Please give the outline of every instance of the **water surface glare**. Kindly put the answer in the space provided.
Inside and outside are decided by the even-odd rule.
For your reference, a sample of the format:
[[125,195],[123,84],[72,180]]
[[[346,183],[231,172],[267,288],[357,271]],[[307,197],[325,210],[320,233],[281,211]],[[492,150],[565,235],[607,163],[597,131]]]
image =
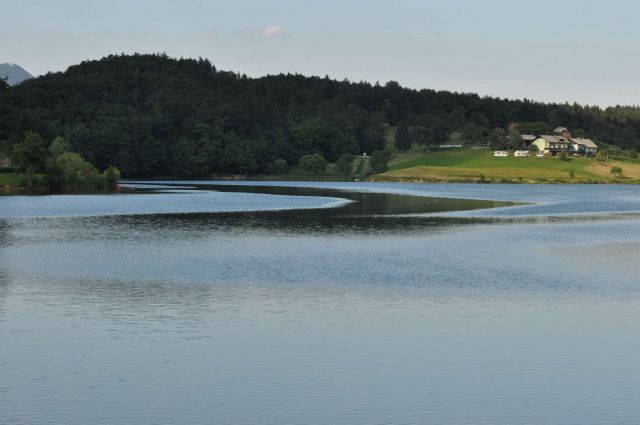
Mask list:
[[346,183],[186,182],[156,182],[132,183],[142,194],[64,197],[0,197],[0,424],[256,424],[635,424],[640,416],[640,262],[640,189],[632,186],[422,185]]

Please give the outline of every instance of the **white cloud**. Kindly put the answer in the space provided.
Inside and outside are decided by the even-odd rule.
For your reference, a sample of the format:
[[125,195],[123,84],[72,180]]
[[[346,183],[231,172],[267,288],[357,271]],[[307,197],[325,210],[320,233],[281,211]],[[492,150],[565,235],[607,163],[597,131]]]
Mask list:
[[271,38],[279,36],[283,34],[285,29],[281,26],[277,25],[273,25],[266,28],[262,31],[262,36],[269,38]]

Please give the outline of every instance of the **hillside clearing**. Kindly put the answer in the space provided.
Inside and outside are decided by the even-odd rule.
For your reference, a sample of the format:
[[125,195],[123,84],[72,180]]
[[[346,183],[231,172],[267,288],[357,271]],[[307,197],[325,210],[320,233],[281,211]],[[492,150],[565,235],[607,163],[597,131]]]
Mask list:
[[[488,148],[465,148],[431,153],[412,151],[396,155],[389,165],[389,171],[372,177],[372,180],[383,181],[468,182],[487,181],[504,182],[543,183],[589,183],[606,182],[635,183],[640,181],[640,164],[635,162],[601,161],[591,158],[573,158],[567,162],[555,157],[539,158],[535,157],[523,158],[509,157],[496,159]],[[620,178],[611,174],[611,169],[614,165],[623,168],[623,174]]]

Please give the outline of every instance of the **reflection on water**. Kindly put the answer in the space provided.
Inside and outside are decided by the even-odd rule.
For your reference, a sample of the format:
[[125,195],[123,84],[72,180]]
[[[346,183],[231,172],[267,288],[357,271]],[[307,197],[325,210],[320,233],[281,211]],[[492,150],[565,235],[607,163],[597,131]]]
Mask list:
[[[179,215],[165,212],[175,206],[128,215],[48,216],[41,211],[32,211],[33,218],[3,218],[0,226],[0,423],[23,424],[202,423],[331,424],[441,423],[460,424],[634,423],[640,414],[638,380],[640,373],[638,326],[640,322],[640,264],[635,255],[640,247],[640,220],[631,216],[618,220],[574,220],[563,222],[504,222],[491,217],[451,217],[447,209],[468,210],[477,216],[493,210],[475,210],[520,200],[537,204],[505,208],[517,219],[518,212],[542,204],[559,214],[563,208],[556,188],[547,189],[505,186],[476,189],[476,198],[491,198],[491,202],[471,201],[409,197],[401,193],[343,192],[334,188],[302,189],[222,187],[224,195],[205,199],[215,213],[193,212],[189,193]],[[599,186],[598,199],[615,199],[628,214],[639,200],[632,190]],[[568,208],[585,217],[595,210],[609,214],[611,207],[577,209],[579,194],[564,196]],[[252,196],[268,211],[230,212],[227,206],[250,202]],[[135,196],[108,198],[115,215],[128,209],[120,202]],[[178,194],[159,193],[150,205],[170,204]],[[321,209],[326,196],[354,201]],[[85,212],[94,209],[91,196],[74,199]],[[513,191],[532,191],[515,197]]]

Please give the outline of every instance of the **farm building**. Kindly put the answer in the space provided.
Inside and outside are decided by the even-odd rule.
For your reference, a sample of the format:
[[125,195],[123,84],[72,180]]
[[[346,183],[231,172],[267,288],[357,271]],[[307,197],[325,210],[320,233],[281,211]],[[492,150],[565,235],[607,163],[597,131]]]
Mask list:
[[523,147],[528,148],[532,145],[531,144],[538,138],[534,135],[528,134],[524,134],[520,137],[522,137],[523,145]]
[[562,152],[568,152],[571,144],[570,140],[562,136],[554,135],[541,135],[531,144],[536,146],[539,152],[546,153],[550,152],[552,155],[556,155]]
[[587,156],[595,156],[598,150],[598,146],[590,139],[575,138],[571,139],[572,143],[571,150],[575,153],[581,154]]
[[566,152],[572,155],[578,154],[588,156],[595,156],[598,150],[598,146],[590,139],[574,138],[567,138],[563,136],[555,135],[541,135],[532,144],[538,148],[538,151],[544,154],[549,153],[554,156],[562,152]]

